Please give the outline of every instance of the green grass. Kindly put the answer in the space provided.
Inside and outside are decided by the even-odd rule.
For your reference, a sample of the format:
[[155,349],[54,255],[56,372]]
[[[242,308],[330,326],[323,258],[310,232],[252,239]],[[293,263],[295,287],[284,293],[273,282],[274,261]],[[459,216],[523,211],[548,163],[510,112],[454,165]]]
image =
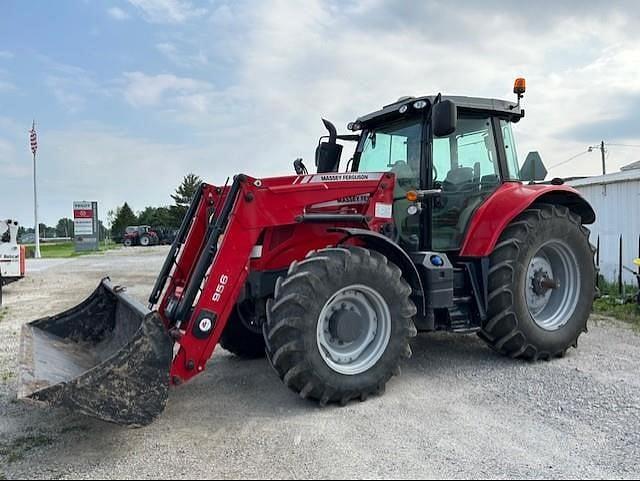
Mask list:
[[635,328],[640,330],[640,307],[636,302],[636,298],[638,290],[637,286],[630,285],[626,285],[624,290],[626,297],[624,300],[620,296],[618,286],[613,283],[609,283],[601,279],[599,285],[601,294],[600,298],[595,300],[593,308],[595,313],[611,317],[628,322]]
[[50,445],[53,441],[52,439],[44,435],[37,434],[39,435],[28,435],[19,437],[10,442],[0,444],[0,456],[2,456],[7,463],[12,463],[23,459],[24,455],[32,449]]
[[[54,243],[50,244],[46,243],[41,243],[40,248],[42,258],[68,258],[82,255],[93,254],[97,252],[102,252],[118,248],[118,244],[112,242],[107,244],[101,243],[98,251],[90,251],[88,252],[76,253],[74,243],[72,242],[65,242],[63,243]],[[32,258],[35,247],[32,245],[27,245],[27,257]]]
[[2,321],[6,316],[8,312],[8,308],[4,307],[0,307],[0,321]]
[[633,327],[640,330],[640,307],[635,303],[622,303],[619,299],[612,297],[604,297],[595,300],[593,308],[595,313],[611,317],[628,322],[633,325]]

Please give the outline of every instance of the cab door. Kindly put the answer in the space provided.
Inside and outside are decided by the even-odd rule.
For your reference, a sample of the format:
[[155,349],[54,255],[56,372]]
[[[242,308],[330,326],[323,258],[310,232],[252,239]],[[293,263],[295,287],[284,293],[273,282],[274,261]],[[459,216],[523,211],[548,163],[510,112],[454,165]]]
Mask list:
[[492,117],[485,114],[459,112],[456,132],[446,137],[433,138],[431,144],[432,188],[441,189],[442,193],[431,202],[431,249],[443,251],[458,250],[463,240],[466,229],[474,212],[480,205],[501,183],[500,164]]
[[419,249],[420,220],[419,216],[409,215],[408,208],[411,203],[406,198],[407,192],[420,188],[422,170],[423,136],[423,123],[421,118],[403,120],[391,123],[366,131],[362,140],[358,147],[354,162],[353,171],[364,172],[393,172],[395,177],[393,215],[395,232],[389,235],[404,248],[409,251]]

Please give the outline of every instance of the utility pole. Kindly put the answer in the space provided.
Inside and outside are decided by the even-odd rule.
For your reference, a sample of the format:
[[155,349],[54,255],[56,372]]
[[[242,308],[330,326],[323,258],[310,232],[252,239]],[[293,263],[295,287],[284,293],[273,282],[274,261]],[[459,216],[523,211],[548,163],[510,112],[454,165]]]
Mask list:
[[592,152],[596,149],[599,149],[601,151],[602,165],[602,172],[603,178],[602,185],[602,195],[605,196],[607,195],[606,182],[604,179],[604,176],[606,176],[606,154],[605,143],[603,139],[599,146],[589,146],[588,152]]
[[596,149],[598,149],[601,151],[602,165],[602,176],[606,175],[606,161],[605,163],[606,155],[605,143],[603,139],[603,141],[601,141],[600,145],[595,146],[591,146],[588,148],[588,152],[592,152]]

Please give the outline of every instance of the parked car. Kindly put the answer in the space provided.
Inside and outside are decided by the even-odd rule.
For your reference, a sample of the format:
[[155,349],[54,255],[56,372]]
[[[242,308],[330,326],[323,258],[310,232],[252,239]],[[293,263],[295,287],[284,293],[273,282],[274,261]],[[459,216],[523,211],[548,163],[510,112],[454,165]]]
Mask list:
[[125,230],[123,237],[123,244],[127,247],[139,245],[145,247],[159,244],[159,237],[157,233],[150,228],[150,226],[128,226]]

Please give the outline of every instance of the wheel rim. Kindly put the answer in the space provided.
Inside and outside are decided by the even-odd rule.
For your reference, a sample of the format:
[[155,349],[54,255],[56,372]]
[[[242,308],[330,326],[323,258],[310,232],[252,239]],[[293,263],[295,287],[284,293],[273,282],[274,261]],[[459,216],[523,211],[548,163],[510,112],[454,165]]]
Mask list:
[[141,245],[144,246],[148,246],[150,242],[149,238],[145,237],[144,236],[141,240]]
[[345,287],[336,292],[325,304],[320,314],[317,326],[317,342],[320,353],[326,364],[334,371],[344,375],[357,375],[370,369],[379,361],[388,346],[391,334],[391,315],[387,303],[379,293],[370,287],[358,284]]
[[553,331],[560,329],[567,323],[575,311],[579,301],[580,283],[579,267],[575,256],[571,248],[564,241],[554,240],[546,243],[540,248],[532,258],[528,266],[526,276],[526,301],[529,312],[536,324],[543,329]]

